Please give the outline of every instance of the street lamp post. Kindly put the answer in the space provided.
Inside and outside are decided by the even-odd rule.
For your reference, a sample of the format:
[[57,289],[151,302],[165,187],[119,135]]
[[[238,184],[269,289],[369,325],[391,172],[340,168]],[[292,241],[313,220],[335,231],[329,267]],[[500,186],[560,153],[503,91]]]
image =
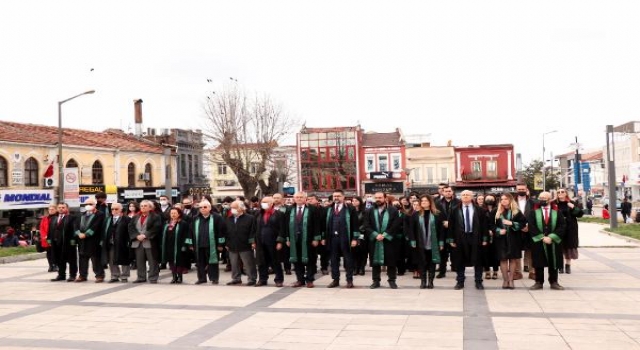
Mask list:
[[63,202],[64,197],[63,174],[63,168],[62,145],[62,104],[84,95],[91,94],[95,93],[95,90],[90,90],[58,102],[58,168],[59,172],[58,177],[58,203]]
[[545,151],[546,153],[545,146],[545,135],[557,132],[557,130],[547,132],[543,133],[542,138],[542,146],[543,150],[542,155],[542,163],[543,191],[546,191],[546,179],[545,160]]

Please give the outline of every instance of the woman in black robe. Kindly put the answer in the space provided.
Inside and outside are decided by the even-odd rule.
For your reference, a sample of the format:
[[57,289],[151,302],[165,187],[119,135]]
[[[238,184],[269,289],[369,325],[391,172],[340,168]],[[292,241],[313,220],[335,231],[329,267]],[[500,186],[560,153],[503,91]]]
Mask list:
[[571,273],[571,260],[579,259],[578,251],[579,243],[577,218],[582,217],[584,214],[582,209],[578,202],[570,199],[565,188],[557,190],[557,197],[555,201],[559,212],[562,213],[565,219],[566,229],[565,235],[562,242],[562,250],[565,263],[563,268],[561,263],[559,269],[559,273],[563,273],[566,271],[567,275]]
[[190,249],[192,249],[190,226],[187,222],[182,220],[182,211],[177,208],[170,208],[169,220],[164,226],[162,238],[162,263],[168,263],[172,274],[172,279],[171,284],[180,284],[183,280],[183,273],[187,272],[190,265]]
[[500,267],[503,278],[502,289],[514,289],[514,275],[516,271],[517,261],[522,258],[522,252],[523,246],[522,235],[520,231],[527,223],[527,219],[519,209],[518,204],[510,193],[503,193],[500,198],[500,202],[497,208],[493,213],[492,220],[490,220],[490,229],[494,234],[494,242],[496,255],[500,262]]

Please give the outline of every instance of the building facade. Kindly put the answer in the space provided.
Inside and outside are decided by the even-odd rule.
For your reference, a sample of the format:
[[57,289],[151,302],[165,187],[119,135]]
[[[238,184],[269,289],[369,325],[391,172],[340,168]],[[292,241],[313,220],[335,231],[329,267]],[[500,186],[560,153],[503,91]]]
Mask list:
[[332,194],[333,190],[338,188],[344,190],[346,196],[355,196],[361,194],[361,183],[359,175],[360,160],[363,155],[362,147],[362,130],[359,125],[354,127],[315,128],[303,127],[297,135],[297,148],[299,163],[299,183],[298,188],[308,193],[313,193],[325,198]]
[[[62,156],[63,168],[78,168],[78,184],[85,189],[85,199],[88,194],[100,190],[108,191],[110,201],[125,199],[116,197],[117,188],[141,189],[157,187],[165,188],[166,164],[172,163],[175,170],[175,160],[171,157],[165,157],[161,146],[150,141],[113,129],[97,132],[67,128],[62,128],[63,149]],[[3,121],[0,125],[0,211],[9,211],[23,204],[4,201],[5,194],[13,194],[17,191],[34,194],[34,197],[47,198],[47,200],[39,200],[36,206],[28,206],[28,210],[45,208],[51,203],[57,202],[58,174],[58,127],[8,122]],[[175,187],[175,174],[171,174],[172,183]],[[27,211],[19,215],[30,215]]]
[[515,156],[513,144],[502,144],[500,145],[486,145],[463,147],[455,147],[454,151],[455,155],[456,176],[455,181],[455,189],[457,193],[467,189],[480,193],[490,193],[515,192]]
[[407,164],[407,168],[409,175],[409,187],[411,191],[421,193],[436,194],[439,183],[454,184],[455,163],[454,148],[450,146],[432,146],[428,144],[408,144],[406,150]]
[[406,169],[406,158],[404,138],[400,129],[396,129],[393,133],[383,133],[367,132],[363,134],[362,140],[362,148],[363,154],[360,165],[360,180],[362,185],[359,193],[372,194],[376,192],[383,192],[397,196],[403,195],[406,189],[405,182],[407,178]]

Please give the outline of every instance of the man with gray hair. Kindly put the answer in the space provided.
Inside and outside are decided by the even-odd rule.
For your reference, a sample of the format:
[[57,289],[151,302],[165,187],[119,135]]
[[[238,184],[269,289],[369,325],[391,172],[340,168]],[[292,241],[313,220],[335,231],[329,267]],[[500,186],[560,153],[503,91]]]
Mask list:
[[137,279],[132,283],[143,283],[147,281],[147,260],[149,264],[149,282],[153,284],[157,283],[159,272],[158,260],[154,253],[158,249],[154,249],[157,244],[156,238],[159,234],[162,224],[162,220],[160,216],[153,213],[154,205],[150,200],[143,200],[140,205],[140,212],[132,218],[128,226],[129,238],[133,241],[131,247],[135,252],[137,268]]
[[232,280],[226,285],[234,285],[241,284],[241,274],[240,259],[248,275],[248,281],[247,286],[255,286],[257,277],[256,266],[254,255],[254,251],[256,248],[255,238],[256,230],[256,217],[252,215],[245,215],[246,206],[244,202],[239,199],[231,203],[231,210],[232,216],[227,219],[227,237],[226,244],[229,254],[232,270]]
[[202,200],[199,205],[199,210],[200,214],[193,219],[192,230],[193,243],[197,269],[197,279],[196,285],[207,283],[207,276],[211,283],[215,285],[219,284],[219,267],[218,252],[223,250],[226,238],[226,226],[223,218],[218,214],[212,211],[212,204],[207,200]]
[[127,283],[130,273],[130,263],[129,250],[130,242],[128,228],[131,219],[127,216],[123,214],[123,206],[119,203],[113,203],[111,207],[111,216],[105,219],[104,230],[102,241],[102,252],[103,262],[107,263],[111,273],[111,277],[108,283],[115,283],[119,281]]

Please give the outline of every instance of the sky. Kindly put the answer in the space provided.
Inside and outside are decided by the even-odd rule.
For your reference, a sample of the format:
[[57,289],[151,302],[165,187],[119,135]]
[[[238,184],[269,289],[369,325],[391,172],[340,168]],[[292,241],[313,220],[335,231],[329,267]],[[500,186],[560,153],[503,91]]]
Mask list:
[[219,90],[233,78],[246,90],[269,94],[308,127],[349,126],[360,124],[366,131],[389,132],[399,126],[405,135],[429,135],[432,145],[445,145],[450,139],[457,146],[512,143],[525,162],[542,157],[543,134],[548,155],[570,152],[576,136],[586,151],[605,145],[605,127],[639,119],[640,79],[640,1],[290,1],[0,1],[0,120],[57,126],[57,102],[91,89],[97,92],[63,104],[63,126],[100,131],[110,127],[134,131],[133,99],[143,99],[144,127],[204,129],[203,99],[209,92]]

